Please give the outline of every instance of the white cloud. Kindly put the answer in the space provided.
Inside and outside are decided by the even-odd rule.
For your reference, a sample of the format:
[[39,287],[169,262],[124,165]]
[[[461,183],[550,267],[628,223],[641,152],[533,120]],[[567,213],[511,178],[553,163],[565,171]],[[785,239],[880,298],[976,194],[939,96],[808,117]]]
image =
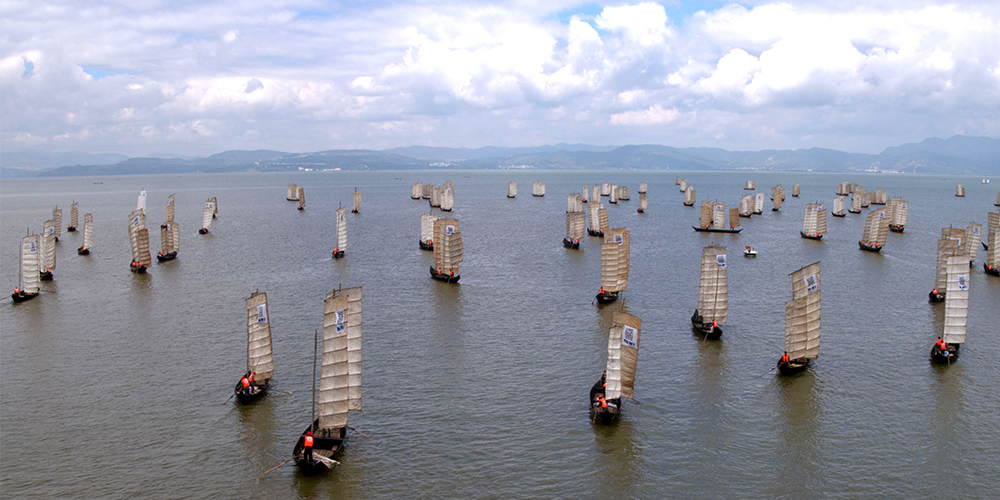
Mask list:
[[631,111],[611,115],[610,122],[613,125],[638,125],[642,126],[667,123],[676,119],[681,114],[675,109],[663,109],[658,103],[645,110]]

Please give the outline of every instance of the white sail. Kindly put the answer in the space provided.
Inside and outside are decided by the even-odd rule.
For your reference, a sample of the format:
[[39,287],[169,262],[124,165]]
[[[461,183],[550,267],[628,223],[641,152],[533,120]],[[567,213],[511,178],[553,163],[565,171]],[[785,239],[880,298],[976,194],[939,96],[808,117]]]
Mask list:
[[137,200],[137,210],[141,210],[145,211],[146,207],[146,202],[147,194],[144,189],[140,191]]
[[945,298],[945,318],[942,338],[945,343],[952,344],[961,344],[965,342],[968,312],[969,282],[970,272],[968,259],[964,256],[953,256],[947,258],[947,290]]
[[421,234],[420,238],[421,242],[428,244],[429,242],[433,242],[434,234],[434,222],[439,218],[436,214],[426,213],[421,216]]
[[343,295],[347,297],[346,319],[349,386],[348,387],[348,411],[362,411],[362,286],[338,290],[333,292],[335,297]]
[[173,246],[174,239],[173,234],[175,229],[172,223],[164,223],[161,227],[161,247],[160,254],[164,255],[174,251]]
[[421,194],[423,199],[430,199],[431,193],[433,190],[432,188],[433,186],[429,184],[422,184],[421,189],[422,193]]
[[647,187],[648,187],[646,182],[640,182],[639,188],[638,192],[641,194],[647,193]]
[[145,221],[144,212],[142,209],[138,209],[131,214],[130,213],[129,222],[130,230],[137,231],[141,229],[145,228]]
[[212,202],[213,212],[213,216],[218,213],[218,206],[217,197],[212,197],[210,201]]
[[411,194],[411,199],[419,199],[422,194],[422,183],[418,182],[413,184]]
[[750,216],[753,211],[753,200],[751,195],[747,195],[742,197],[741,197],[739,205],[739,215],[746,217]]
[[1000,226],[1000,213],[989,212],[988,214],[987,249],[987,255],[985,264],[988,269],[1000,269]]
[[298,208],[304,209],[306,202],[306,198],[304,192],[304,187],[297,187],[296,192],[296,197],[299,202]]
[[624,228],[608,229],[604,236],[604,241],[601,248],[601,286],[608,292],[619,292],[627,289],[629,271],[630,233]]
[[765,201],[764,198],[764,193],[759,192],[755,194],[754,207],[754,213],[758,214],[762,213],[764,206]]
[[713,244],[704,248],[701,263],[701,271],[699,285],[698,311],[705,323],[710,323],[714,320],[720,323],[726,323],[728,315],[728,294],[727,261],[726,247]]
[[508,197],[512,198],[516,197],[517,193],[517,186],[515,181],[510,181],[508,184]]
[[748,181],[745,181],[744,189],[747,190],[755,190],[755,182],[751,180],[746,180]]
[[699,227],[707,228],[711,226],[712,222],[712,212],[714,205],[706,200],[703,200],[699,209]]
[[803,222],[802,233],[809,236],[821,236],[826,234],[827,228],[827,213],[822,203],[808,203],[805,207],[804,220]]
[[133,261],[138,265],[149,266],[151,259],[149,248],[148,230],[144,227],[140,229],[130,229],[130,236],[133,252]]
[[860,212],[862,207],[862,203],[863,193],[859,193],[855,192],[852,197],[852,201],[851,203],[850,210],[854,212]]
[[647,196],[648,196],[646,192],[642,192],[640,193],[639,204],[639,210],[643,211],[647,210],[648,204],[648,200]]
[[615,203],[618,201],[620,192],[619,190],[619,186],[614,184],[612,184],[611,189],[609,196],[609,201],[613,203]]
[[584,212],[580,211],[566,212],[566,238],[571,241],[577,241],[583,238],[585,230],[585,220],[586,216]]
[[63,218],[63,211],[57,207],[53,211],[53,220],[55,224],[55,230],[54,235],[57,240],[61,235],[62,226]]
[[840,214],[844,213],[845,209],[845,202],[843,196],[838,196],[834,199],[833,208],[833,213]]
[[960,239],[956,239],[944,236],[938,240],[937,247],[937,257],[935,282],[934,289],[941,294],[946,294],[947,276],[947,259],[952,256],[956,256],[963,255]]
[[321,374],[318,395],[319,428],[324,429],[338,428],[347,426],[349,406],[349,362],[347,332],[348,300],[347,295],[331,293],[327,295],[324,305],[324,317]]
[[165,222],[170,223],[174,221],[175,213],[175,206],[174,204],[175,194],[170,194],[167,199]]
[[43,227],[43,232],[40,239],[42,251],[41,254],[41,270],[46,270],[51,271],[56,269],[56,255],[55,251],[56,233],[56,229],[58,226],[54,220],[46,220]]
[[956,196],[960,197],[964,197],[965,195],[965,189],[963,185],[959,184],[956,188]]
[[793,186],[792,195],[796,197],[800,196],[800,185],[796,182]]
[[724,202],[714,202],[712,205],[712,219],[711,223],[713,228],[718,229],[726,229],[725,221],[726,215]]
[[982,239],[982,225],[972,221],[965,231],[965,247],[964,252],[968,258],[970,265],[975,259],[978,253],[978,249]]
[[606,182],[605,182],[601,184],[601,193],[600,191],[601,196],[610,196],[611,188],[611,184]]
[[441,203],[441,190],[440,186],[431,186],[430,197],[429,203],[431,207],[440,207]]
[[[452,188],[449,187],[443,191],[441,197],[441,209],[445,211],[451,211],[454,206],[454,193]],[[360,193],[356,193],[357,203],[360,207]]]
[[337,244],[335,248],[336,252],[344,251],[346,252],[348,241],[346,223],[346,208],[340,207],[336,212],[335,216],[336,218],[336,222]]
[[82,249],[89,249],[92,247],[93,239],[93,221],[92,214],[88,213],[84,215],[83,236],[83,240]]
[[813,360],[817,358],[820,341],[820,263],[816,262],[791,274],[792,282],[793,300],[786,302],[785,321],[785,350],[791,360],[803,358]]
[[610,227],[609,222],[607,211],[603,204],[598,204],[597,217],[598,215],[598,228],[602,233],[608,231],[609,227]]
[[600,190],[600,186],[595,184],[592,191],[592,195],[589,202],[594,203],[599,203],[601,202],[600,197],[601,195]]
[[446,274],[453,271],[455,275],[459,274],[459,266],[464,257],[464,249],[459,227],[459,221],[456,219],[438,219],[434,224],[434,252],[435,268]]
[[353,196],[353,207],[352,212],[356,213],[360,211],[361,203],[362,199],[362,195],[359,191],[355,190]]
[[272,352],[272,342],[267,298],[265,292],[255,292],[245,301],[247,316],[247,357],[248,371],[256,372],[255,380],[266,381],[273,377],[274,371]]
[[609,332],[608,353],[605,382],[605,398],[613,400],[623,397],[633,398],[638,348],[641,329],[641,320],[635,316],[619,311],[613,313],[612,325]]
[[533,193],[532,191],[533,196],[537,196],[540,197],[545,195],[545,187],[544,183],[540,182],[534,182],[533,185]]
[[581,199],[583,203],[588,203],[589,192],[589,188],[588,185],[584,185],[582,190],[581,193]]
[[205,202],[203,213],[203,223],[202,228],[207,230],[211,227],[215,207],[213,201],[209,200]]
[[687,183],[686,179],[681,179],[680,184],[680,192],[682,192],[682,193],[686,191],[688,186]]
[[34,294],[38,292],[40,284],[40,254],[41,250],[40,239],[38,235],[28,235],[22,239],[21,253],[20,257],[21,275],[21,290],[27,294]]
[[287,187],[286,200],[293,201],[297,201],[298,197],[298,186],[295,184],[289,184]]
[[779,210],[783,202],[784,195],[783,194],[783,190],[780,185],[772,189],[771,193],[771,197],[773,204],[773,210]]
[[696,200],[696,192],[693,186],[687,186],[684,192],[684,204],[689,205],[689,206],[694,204]]
[[70,222],[68,226],[76,228],[78,225],[78,203],[74,201],[71,206]]

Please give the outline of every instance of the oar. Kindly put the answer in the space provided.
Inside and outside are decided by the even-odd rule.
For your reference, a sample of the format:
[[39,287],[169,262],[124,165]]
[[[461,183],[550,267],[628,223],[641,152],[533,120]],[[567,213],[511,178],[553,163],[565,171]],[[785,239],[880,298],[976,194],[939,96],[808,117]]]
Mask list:
[[356,432],[361,435],[367,438],[370,438],[370,436],[368,436],[354,428],[350,426],[348,426],[349,429]]
[[770,373],[776,369],[778,367],[776,366],[774,367],[773,367],[767,372],[758,377],[759,378],[760,378]]
[[235,392],[222,404],[226,404],[227,403],[236,395]]
[[281,467],[289,462],[293,460],[293,458],[291,458],[274,467],[255,477],[258,478],[258,479],[267,474]]
[[268,390],[276,391],[277,392],[288,395],[292,395],[292,393],[284,391],[274,388],[269,388]]

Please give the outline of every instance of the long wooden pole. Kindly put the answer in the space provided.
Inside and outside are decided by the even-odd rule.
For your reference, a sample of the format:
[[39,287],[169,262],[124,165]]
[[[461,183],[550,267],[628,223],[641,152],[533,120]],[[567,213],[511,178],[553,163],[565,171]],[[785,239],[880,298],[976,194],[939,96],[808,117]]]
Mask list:
[[294,459],[289,459],[272,468],[257,476],[256,476],[258,479],[267,474],[277,469]]
[[316,393],[316,379],[315,375],[316,369],[316,358],[318,346],[318,330],[316,330],[314,334],[314,362],[312,376],[312,402],[311,409],[310,432],[314,431],[315,417]]

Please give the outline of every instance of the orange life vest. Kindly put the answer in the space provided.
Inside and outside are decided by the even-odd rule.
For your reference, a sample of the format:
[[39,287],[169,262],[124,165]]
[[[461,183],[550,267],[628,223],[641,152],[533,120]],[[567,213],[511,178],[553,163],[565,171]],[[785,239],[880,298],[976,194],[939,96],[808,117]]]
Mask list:
[[249,380],[247,377],[243,377],[242,380],[242,384],[244,388],[248,388],[250,384]]
[[304,447],[308,448],[312,448],[313,446],[313,437],[311,436],[306,436],[304,440]]
[[607,402],[604,397],[601,397],[600,399],[601,407],[603,408],[607,408]]
[[789,361],[789,357],[787,353],[784,353],[782,357],[782,362],[788,363]]

